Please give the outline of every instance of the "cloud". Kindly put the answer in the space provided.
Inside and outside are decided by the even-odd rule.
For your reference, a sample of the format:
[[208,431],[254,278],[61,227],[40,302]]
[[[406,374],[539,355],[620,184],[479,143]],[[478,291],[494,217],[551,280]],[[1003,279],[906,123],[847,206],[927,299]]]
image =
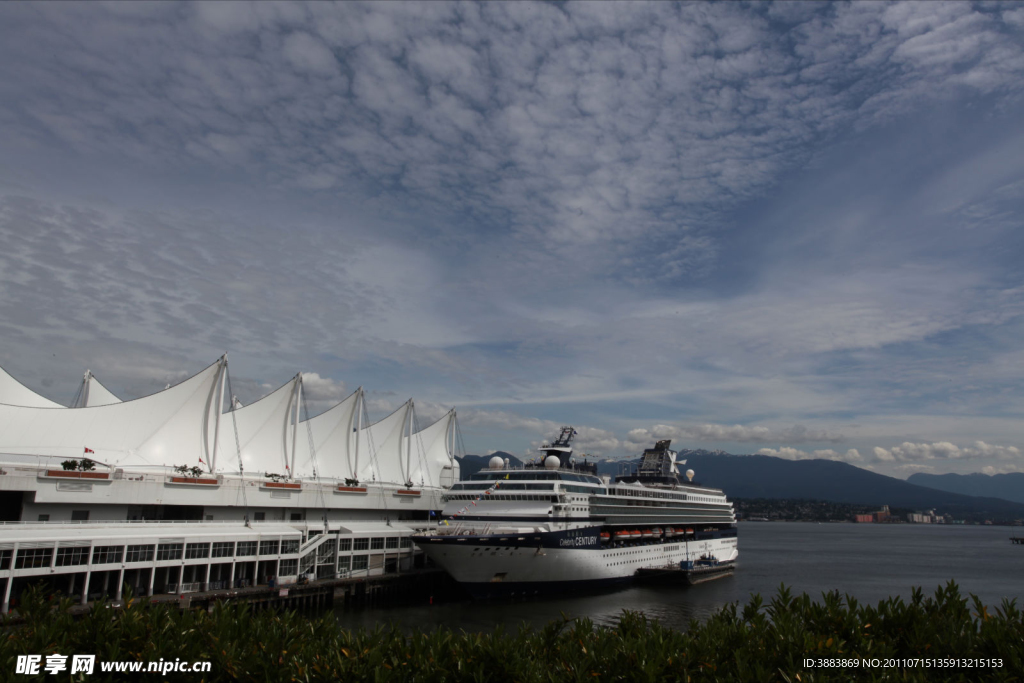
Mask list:
[[664,439],[690,439],[700,441],[744,443],[785,442],[793,443],[824,442],[838,443],[845,440],[845,436],[824,430],[809,429],[801,424],[784,429],[775,429],[759,426],[704,424],[696,425],[674,425],[658,424],[649,429],[640,428],[631,430],[628,434],[627,446],[646,448],[655,440]]
[[[514,432],[525,432],[545,437],[543,442],[538,440],[532,441],[530,455],[536,455],[535,451],[544,443],[549,443],[559,435],[562,425],[556,422],[532,417],[527,417],[504,411],[491,411],[471,408],[458,411],[460,422],[468,427],[485,427]],[[585,453],[595,456],[601,456],[617,450],[620,446],[620,442],[612,432],[598,428],[576,425],[577,434],[573,442],[574,450],[577,454]]]
[[844,454],[831,449],[816,450],[810,453],[789,447],[782,447],[777,449],[765,448],[758,450],[756,454],[769,456],[792,460],[824,459],[850,463],[859,465],[863,462],[863,458],[857,449],[848,449]]
[[887,462],[899,461],[904,462],[934,460],[948,460],[966,458],[993,458],[1003,460],[1019,459],[1021,452],[1016,446],[1001,446],[988,444],[983,441],[976,441],[972,447],[961,447],[949,442],[918,443],[906,442],[888,449],[876,447],[872,450],[877,460]]

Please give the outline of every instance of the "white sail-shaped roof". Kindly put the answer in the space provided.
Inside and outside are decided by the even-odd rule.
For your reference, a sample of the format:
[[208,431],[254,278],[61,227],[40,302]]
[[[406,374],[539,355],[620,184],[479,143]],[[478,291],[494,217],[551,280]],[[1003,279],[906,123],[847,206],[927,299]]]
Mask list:
[[[238,472],[239,452],[240,447],[244,471],[252,473],[274,473],[288,476],[290,472],[294,430],[293,426],[300,376],[296,375],[294,379],[256,402],[224,414],[220,431],[218,461],[219,469]],[[237,424],[238,443],[235,439],[235,428]]]
[[438,486],[450,486],[458,480],[459,465],[453,456],[450,444],[456,416],[455,411],[451,410],[439,420],[408,437],[409,444],[406,451],[410,453],[411,480],[415,485]]
[[61,408],[65,407],[33,391],[21,383],[0,367],[0,404],[19,406],[43,408]]
[[402,447],[407,446],[408,419],[412,404],[411,399],[383,419],[361,430],[358,436],[357,469],[357,479],[362,482],[377,481],[403,484],[408,481],[408,452]]
[[[315,472],[319,477],[340,479],[357,478],[358,467],[355,459],[355,443],[358,424],[357,410],[361,410],[361,390],[358,390],[337,405],[315,417],[300,423],[296,442],[295,477],[313,477]],[[310,451],[310,432],[313,440],[313,452]]]
[[81,395],[80,403],[82,407],[92,407],[105,405],[109,405],[122,402],[123,401],[111,392],[95,378],[91,371],[87,370],[83,382],[83,388]]
[[132,466],[168,465],[209,463],[220,409],[216,402],[227,359],[223,358],[193,377],[173,387],[147,397],[115,404],[69,410],[49,408],[0,405],[0,453],[63,458],[83,458],[86,448],[93,450],[89,458],[109,465]]

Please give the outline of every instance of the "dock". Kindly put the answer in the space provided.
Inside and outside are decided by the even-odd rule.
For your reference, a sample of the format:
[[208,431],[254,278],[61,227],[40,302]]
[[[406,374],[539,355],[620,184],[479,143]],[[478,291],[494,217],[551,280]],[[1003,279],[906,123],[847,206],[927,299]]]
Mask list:
[[1011,543],[1016,544],[1024,544],[1024,537],[1010,537],[1010,539]]

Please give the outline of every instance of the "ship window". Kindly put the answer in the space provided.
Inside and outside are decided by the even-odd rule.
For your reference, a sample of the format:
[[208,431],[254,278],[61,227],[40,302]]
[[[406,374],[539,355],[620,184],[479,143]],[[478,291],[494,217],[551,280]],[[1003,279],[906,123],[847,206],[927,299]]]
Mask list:
[[89,510],[72,510],[71,521],[89,521]]
[[354,550],[365,550],[369,549],[369,538],[355,538],[353,546]]
[[339,539],[339,549],[342,551],[350,551],[352,547],[352,539],[350,538]]
[[126,552],[126,562],[139,562],[152,561],[154,556],[155,546],[140,544],[138,545],[128,545]]
[[95,548],[93,554],[93,564],[118,563],[122,561],[124,550],[124,546],[101,546]]
[[259,548],[259,555],[271,555],[278,554],[279,550],[279,541],[273,540],[275,541],[260,541]]
[[384,538],[377,537],[379,538],[371,538],[371,549],[384,549]]
[[386,548],[391,549],[397,549],[399,546],[399,537],[387,537],[386,540]]

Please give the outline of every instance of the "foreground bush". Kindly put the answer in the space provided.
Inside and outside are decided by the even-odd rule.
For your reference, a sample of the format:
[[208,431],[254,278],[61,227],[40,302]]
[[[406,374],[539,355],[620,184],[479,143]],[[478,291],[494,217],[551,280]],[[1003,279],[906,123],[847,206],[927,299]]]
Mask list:
[[[61,606],[29,594],[23,602],[24,626],[10,626],[0,648],[0,680],[69,681],[71,674],[14,675],[17,654],[95,654],[100,661],[210,660],[211,673],[127,674],[75,674],[74,681],[150,680],[225,681],[591,681],[813,681],[886,680],[1021,681],[1024,670],[1024,618],[1013,600],[994,610],[962,597],[953,582],[927,599],[916,589],[909,604],[896,597],[870,607],[833,591],[817,603],[806,595],[794,597],[784,588],[765,606],[757,595],[744,607],[728,606],[703,623],[693,622],[685,633],[666,628],[627,611],[615,628],[594,628],[589,620],[559,621],[537,631],[524,628],[515,633],[468,634],[445,629],[408,635],[394,629],[349,632],[338,626],[330,613],[314,620],[293,612],[251,612],[246,606],[217,606],[212,613],[130,603],[123,611],[99,608],[83,617],[73,617]],[[884,667],[885,660],[953,658],[1002,660],[1002,667],[963,668]],[[879,660],[879,667],[805,668],[805,660]]]

